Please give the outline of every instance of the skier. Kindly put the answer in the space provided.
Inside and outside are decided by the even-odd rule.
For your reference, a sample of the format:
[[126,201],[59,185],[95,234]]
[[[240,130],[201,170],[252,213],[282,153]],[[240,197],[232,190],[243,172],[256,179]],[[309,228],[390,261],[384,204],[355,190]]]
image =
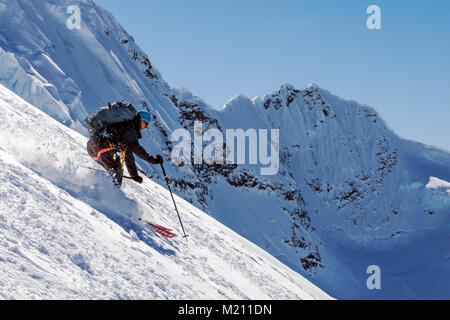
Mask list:
[[[160,154],[155,157],[152,156],[140,145],[138,140],[142,138],[141,131],[147,129],[151,121],[151,116],[149,112],[145,110],[139,110],[132,119],[114,123],[103,124],[102,131],[96,131],[90,130],[91,137],[87,144],[87,152],[97,163],[104,167],[113,180],[114,185],[120,188],[122,184],[123,174],[123,164],[125,163],[131,178],[138,183],[142,183],[143,179],[138,173],[135,162],[134,154],[146,161],[152,164],[162,164],[163,160]],[[137,111],[130,105],[126,105],[134,112]],[[88,125],[88,123],[93,116],[85,120]],[[116,103],[119,107],[121,107],[120,103]],[[111,104],[107,106],[111,109]],[[108,111],[107,107],[104,108]]]

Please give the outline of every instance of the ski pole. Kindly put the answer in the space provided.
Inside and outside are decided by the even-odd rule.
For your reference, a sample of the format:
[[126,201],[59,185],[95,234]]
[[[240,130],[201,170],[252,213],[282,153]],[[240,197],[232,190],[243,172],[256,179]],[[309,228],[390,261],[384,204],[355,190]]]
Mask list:
[[160,163],[163,173],[164,177],[168,187],[172,200],[180,222],[183,232],[184,236],[182,237],[187,239],[188,235],[186,235],[183,224],[181,220],[180,214],[174,199],[173,194],[171,190],[170,184],[163,165],[164,164]]

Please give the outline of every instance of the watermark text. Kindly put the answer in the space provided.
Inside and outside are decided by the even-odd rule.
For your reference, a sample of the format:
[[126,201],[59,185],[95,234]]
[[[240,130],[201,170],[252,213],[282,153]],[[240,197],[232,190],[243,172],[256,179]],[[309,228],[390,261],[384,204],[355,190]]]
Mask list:
[[268,136],[268,129],[248,129],[244,131],[243,129],[226,129],[224,140],[223,133],[218,129],[209,129],[203,133],[203,126],[201,121],[195,121],[194,126],[194,135],[193,140],[190,132],[185,129],[178,129],[174,131],[171,136],[172,142],[177,143],[172,151],[172,160],[177,164],[191,164],[193,159],[193,164],[198,164],[205,163],[209,165],[216,164],[239,164],[261,165],[260,175],[274,175],[278,173],[279,167],[279,129],[270,129],[270,142]]

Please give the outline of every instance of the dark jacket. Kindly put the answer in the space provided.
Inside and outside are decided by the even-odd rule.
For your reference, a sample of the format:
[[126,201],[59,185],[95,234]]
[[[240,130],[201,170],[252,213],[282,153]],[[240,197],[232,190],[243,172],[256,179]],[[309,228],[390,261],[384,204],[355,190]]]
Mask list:
[[132,179],[138,176],[138,174],[135,163],[134,154],[145,161],[154,164],[158,163],[156,159],[152,156],[140,145],[138,140],[142,138],[142,135],[140,130],[141,122],[140,116],[138,114],[133,120],[116,124],[110,125],[107,131],[111,134],[114,145],[121,146],[121,150],[126,150],[125,164]]

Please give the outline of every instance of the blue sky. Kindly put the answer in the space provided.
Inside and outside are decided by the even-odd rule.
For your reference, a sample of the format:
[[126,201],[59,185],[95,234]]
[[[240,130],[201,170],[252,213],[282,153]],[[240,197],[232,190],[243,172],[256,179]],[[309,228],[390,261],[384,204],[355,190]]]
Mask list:
[[[163,1],[121,0],[96,0],[105,8],[111,11],[117,19],[149,56],[152,62],[161,72],[171,87],[185,87],[214,107],[219,107],[239,93],[252,97],[264,95],[278,89],[283,83],[290,83],[300,90],[313,82],[344,98],[358,101],[375,107],[391,128],[402,137],[450,149],[450,0],[419,1],[397,0],[384,1],[348,0],[343,1],[329,0],[308,1],[300,0],[167,0]],[[381,30],[369,30],[366,26],[368,5],[378,5],[381,10]]]

